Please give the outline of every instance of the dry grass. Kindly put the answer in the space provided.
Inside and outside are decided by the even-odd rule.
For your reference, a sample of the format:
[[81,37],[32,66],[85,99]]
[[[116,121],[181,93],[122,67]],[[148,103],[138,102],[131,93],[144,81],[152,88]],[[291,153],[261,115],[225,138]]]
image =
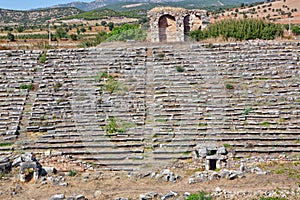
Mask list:
[[284,0],[278,0],[274,2],[271,2],[272,6],[270,6],[269,7],[270,3],[266,3],[255,6],[250,8],[248,7],[242,8],[238,8],[239,12],[236,17],[234,17],[235,11],[235,9],[233,9],[224,13],[224,16],[220,15],[219,15],[217,19],[211,18],[212,23],[213,22],[218,21],[223,19],[234,18],[243,18],[243,12],[248,12],[252,9],[254,8],[256,13],[252,14],[248,13],[247,16],[249,18],[267,18],[268,15],[270,15],[270,21],[275,20],[275,23],[288,24],[289,20],[287,15],[278,15],[278,12],[276,12],[276,9],[281,9],[287,12],[291,11],[293,9],[297,9],[297,12],[293,12],[292,14],[291,23],[296,24],[300,23],[300,5],[299,0],[286,0],[284,3]]
[[[84,181],[80,173],[74,177],[65,176],[66,181],[70,185],[66,187],[58,186],[52,186],[49,182],[46,186],[39,183],[32,182],[26,183],[19,183],[16,179],[12,178],[0,182],[1,191],[4,193],[0,198],[9,199],[14,199],[18,200],[25,199],[47,199],[54,194],[63,193],[67,196],[71,196],[74,194],[83,194],[90,200],[95,199],[93,195],[96,190],[100,190],[102,194],[96,199],[112,199],[119,197],[129,197],[132,199],[138,199],[138,195],[144,193],[154,191],[160,194],[169,192],[170,190],[181,193],[187,192],[196,193],[201,190],[214,191],[217,186],[228,191],[245,191],[252,192],[260,190],[267,190],[288,189],[293,190],[298,189],[299,176],[300,172],[300,164],[297,162],[279,164],[276,162],[270,162],[264,166],[260,166],[272,171],[272,175],[264,175],[246,174],[246,177],[242,179],[230,180],[226,180],[224,179],[204,182],[190,185],[188,182],[190,175],[199,170],[197,169],[186,170],[178,169],[174,172],[183,178],[176,183],[165,182],[161,180],[154,180],[149,177],[141,179],[129,178],[128,177],[126,172],[104,172],[102,177],[94,179],[93,176],[94,172],[90,172],[90,178],[88,181]],[[11,187],[15,187],[18,183],[23,188],[17,195],[10,197],[7,192]],[[244,199],[253,199],[249,197]]]

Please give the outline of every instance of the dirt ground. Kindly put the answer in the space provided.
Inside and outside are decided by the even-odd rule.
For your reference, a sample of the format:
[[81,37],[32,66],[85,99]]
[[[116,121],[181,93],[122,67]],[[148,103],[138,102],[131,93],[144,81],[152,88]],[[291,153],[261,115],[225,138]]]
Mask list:
[[[294,191],[299,188],[300,174],[300,165],[298,161],[283,164],[272,163],[259,166],[265,170],[270,170],[271,174],[266,175],[246,174],[244,178],[232,180],[222,179],[192,184],[188,184],[188,179],[195,170],[179,169],[174,169],[175,174],[182,176],[176,183],[166,182],[161,179],[157,180],[149,177],[139,178],[135,176],[129,177],[127,172],[116,172],[102,171],[101,173],[94,171],[88,172],[90,174],[88,179],[82,178],[87,172],[75,174],[77,175],[73,177],[69,176],[64,176],[65,180],[70,185],[66,186],[54,186],[50,183],[42,185],[40,181],[36,182],[32,181],[26,183],[22,183],[12,176],[2,179],[0,183],[0,192],[2,192],[0,199],[13,199],[18,200],[31,199],[37,200],[50,199],[51,195],[64,193],[67,198],[75,194],[81,194],[90,199],[98,199],[103,200],[119,198],[119,197],[133,199],[138,199],[140,194],[151,192],[155,192],[160,195],[173,191],[181,195],[185,192],[196,193],[200,191],[205,191],[209,193],[215,191],[217,187],[227,191],[255,193],[260,190],[263,191],[279,191],[283,190]],[[249,195],[241,199],[254,199],[254,195]],[[291,195],[287,199],[298,199],[296,195]],[[223,197],[217,199],[228,199]],[[98,193],[95,198],[94,193]],[[237,200],[242,198],[233,198]]]

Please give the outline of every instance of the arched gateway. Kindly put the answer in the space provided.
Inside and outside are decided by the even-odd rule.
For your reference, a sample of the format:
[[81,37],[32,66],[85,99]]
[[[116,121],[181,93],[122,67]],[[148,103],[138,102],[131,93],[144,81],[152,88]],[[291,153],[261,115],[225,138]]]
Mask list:
[[182,8],[162,7],[157,7],[148,12],[148,16],[150,20],[150,26],[151,42],[173,42],[188,41],[189,32],[194,30],[201,29],[205,28],[209,22],[209,18],[207,16],[207,12],[203,10],[187,10]]

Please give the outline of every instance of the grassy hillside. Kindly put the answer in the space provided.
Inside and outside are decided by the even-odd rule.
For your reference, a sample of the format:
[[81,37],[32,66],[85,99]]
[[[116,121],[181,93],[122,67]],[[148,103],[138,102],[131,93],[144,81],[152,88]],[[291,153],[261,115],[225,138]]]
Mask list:
[[51,9],[34,10],[28,11],[18,11],[14,10],[0,9],[0,24],[5,25],[9,23],[28,24],[40,24],[44,23],[48,20],[56,18],[60,18],[80,13],[83,12],[76,8],[53,8]]
[[300,7],[299,0],[276,0],[278,1],[264,3],[255,5],[246,5],[232,9],[228,10],[219,10],[213,13],[211,20],[214,21],[219,21],[224,19],[233,18],[237,19],[244,18],[254,18],[263,19],[283,24],[289,24],[289,19],[292,24],[300,24]]
[[144,2],[140,3],[134,2],[127,1],[129,2],[123,2],[115,4],[111,4],[103,7],[104,8],[110,9],[118,11],[127,11],[136,9],[139,10],[148,10],[154,8],[152,7],[161,6],[166,6],[181,7],[189,9],[204,8],[215,8],[217,9],[221,7],[230,7],[240,5],[243,3],[247,3],[249,4],[257,2],[262,2],[262,0],[250,0],[246,1],[236,0],[186,0],[182,1],[170,2],[154,3]]
[[146,16],[146,11],[139,10],[121,11],[122,12],[115,11],[111,9],[103,8],[105,9],[102,9],[91,11],[84,12],[76,15],[66,17],[65,19],[84,19],[89,20],[104,19],[108,17],[118,17],[137,18],[141,18]]
[[[94,20],[112,16],[117,17],[140,18],[146,17],[148,11],[153,8],[159,6],[164,6],[181,7],[189,9],[201,9],[216,10],[222,8],[226,8],[241,5],[241,2],[246,2],[239,0],[229,0],[225,1],[225,0],[221,1],[217,0],[184,0],[186,1],[172,2],[155,3],[141,2],[142,3],[136,2],[123,2],[115,4],[111,4],[94,10],[85,12],[72,16],[67,17],[67,19],[71,19],[75,18],[80,19]],[[249,3],[259,2],[258,0],[250,0],[246,1]]]

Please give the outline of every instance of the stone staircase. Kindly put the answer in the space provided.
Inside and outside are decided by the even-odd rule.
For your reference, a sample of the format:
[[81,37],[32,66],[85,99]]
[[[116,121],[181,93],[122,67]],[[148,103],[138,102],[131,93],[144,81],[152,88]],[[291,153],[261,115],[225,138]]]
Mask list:
[[[159,166],[180,159],[191,159],[191,152],[196,145],[216,145],[234,149],[236,158],[253,154],[288,153],[300,151],[299,135],[300,131],[300,56],[299,43],[249,42],[205,45],[207,44],[168,44],[159,46],[151,45],[146,47],[132,46],[65,50],[47,50],[47,62],[39,65],[38,58],[42,53],[41,51],[17,51],[13,52],[1,51],[1,71],[5,74],[1,80],[1,118],[0,125],[2,145],[0,149],[0,154],[6,154],[15,150],[42,153],[46,150],[55,150],[92,163],[104,169],[115,170],[132,170]],[[29,91],[19,89],[21,84],[33,84],[36,89]]]
[[21,129],[22,124],[21,121],[25,111],[26,115],[25,105],[28,95],[29,90],[34,89],[33,81],[33,77],[41,51],[10,50],[12,51],[0,51],[0,72],[1,76],[0,81],[0,141],[0,155],[5,154],[9,154],[14,150],[13,145],[17,138],[20,133],[25,133]]

